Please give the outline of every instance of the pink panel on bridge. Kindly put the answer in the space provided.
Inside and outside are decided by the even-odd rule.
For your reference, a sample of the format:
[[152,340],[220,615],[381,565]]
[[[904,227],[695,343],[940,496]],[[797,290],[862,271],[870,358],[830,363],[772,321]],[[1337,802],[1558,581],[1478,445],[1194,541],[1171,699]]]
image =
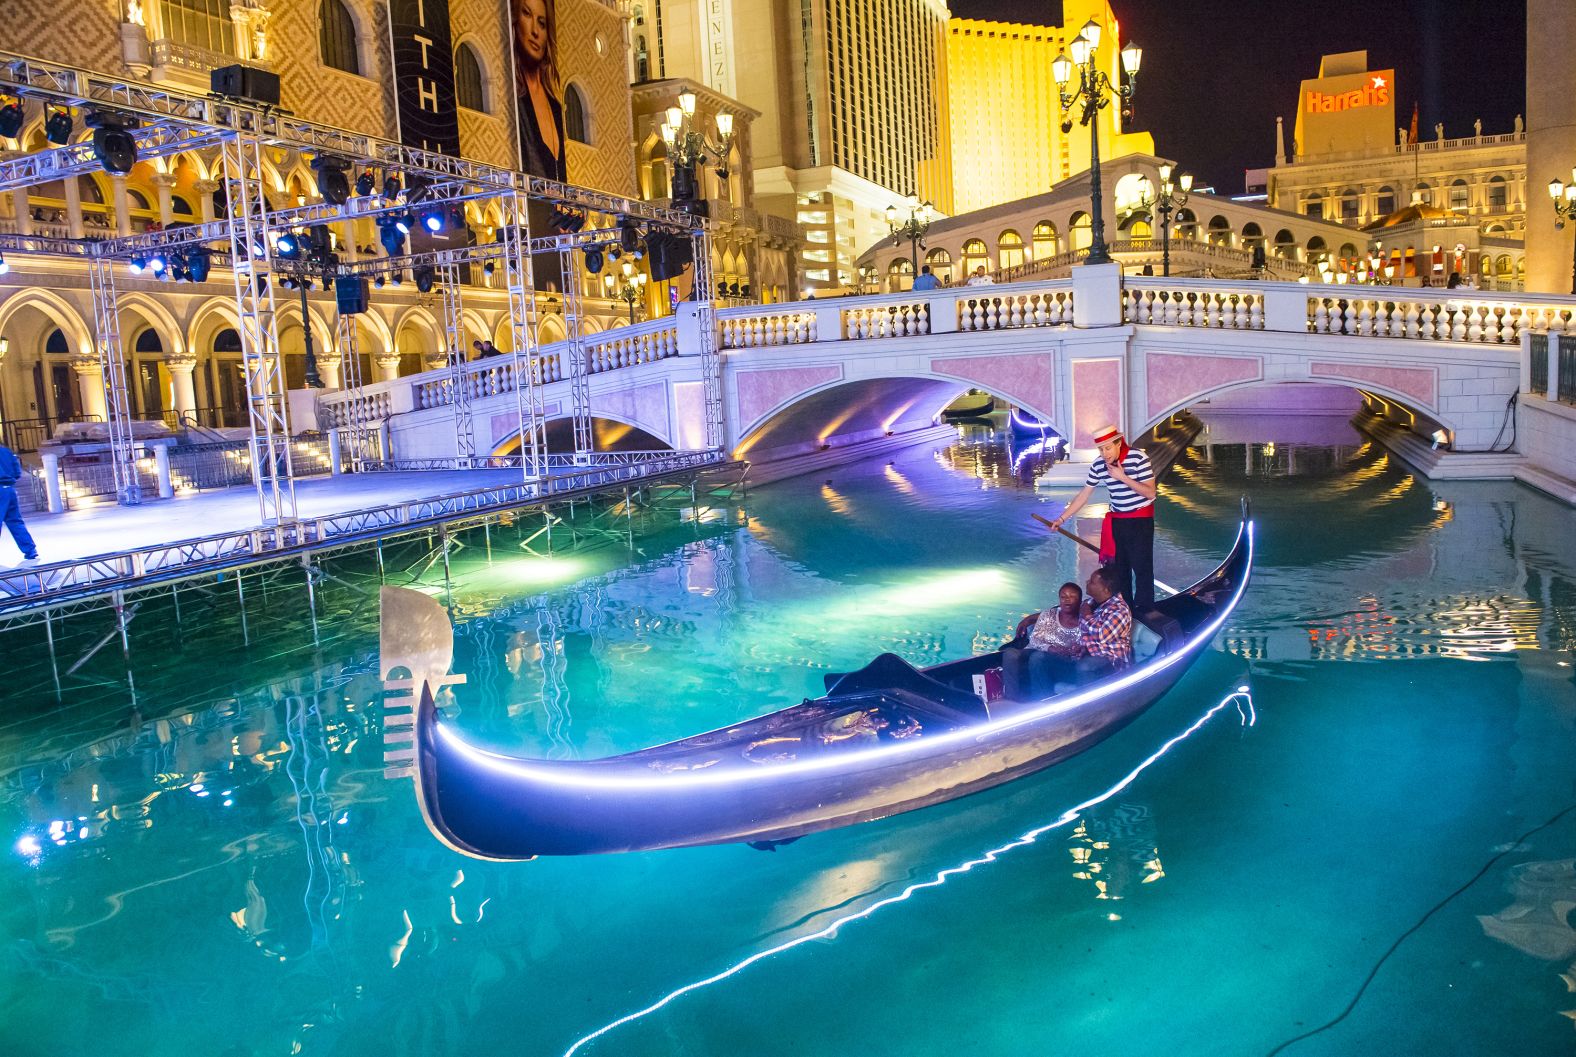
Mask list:
[[1437,407],[1437,370],[1433,368],[1410,368],[1327,362],[1313,362],[1310,366],[1310,375],[1316,378],[1334,378],[1362,384],[1382,386],[1393,392],[1403,394],[1416,400],[1425,407],[1432,408]]
[[[489,451],[495,448],[506,439],[515,436],[518,432],[518,417],[515,413],[493,414],[490,418],[491,441]],[[544,417],[551,417],[560,413],[562,404],[555,402],[544,406]]]
[[1149,419],[1153,418],[1195,396],[1229,384],[1260,380],[1263,376],[1262,358],[1164,353],[1148,353],[1145,358]]
[[739,371],[735,377],[735,386],[738,396],[739,422],[741,426],[752,427],[768,412],[795,397],[843,377],[843,369],[839,366],[807,366],[785,368]]
[[935,359],[930,362],[933,372],[957,377],[1046,416],[1054,415],[1054,359],[1048,352],[1023,354]]
[[691,449],[704,448],[706,443],[705,396],[703,383],[680,382],[674,384],[674,405],[676,410],[675,435],[670,439],[676,448]]
[[1074,425],[1073,448],[1093,448],[1093,432],[1106,424],[1122,425],[1122,362],[1116,359],[1075,360],[1072,365],[1073,410]]
[[669,414],[667,388],[665,382],[656,382],[631,389],[602,393],[592,398],[591,412],[593,416],[610,416],[635,425],[665,440],[672,436]]

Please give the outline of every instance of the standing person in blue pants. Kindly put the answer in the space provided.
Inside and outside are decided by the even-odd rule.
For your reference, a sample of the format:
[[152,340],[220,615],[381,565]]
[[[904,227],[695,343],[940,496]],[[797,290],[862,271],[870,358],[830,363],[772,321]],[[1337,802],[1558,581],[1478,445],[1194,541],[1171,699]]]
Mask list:
[[11,533],[23,556],[24,564],[38,561],[36,545],[24,522],[15,485],[23,473],[20,459],[8,448],[0,444],[0,521]]

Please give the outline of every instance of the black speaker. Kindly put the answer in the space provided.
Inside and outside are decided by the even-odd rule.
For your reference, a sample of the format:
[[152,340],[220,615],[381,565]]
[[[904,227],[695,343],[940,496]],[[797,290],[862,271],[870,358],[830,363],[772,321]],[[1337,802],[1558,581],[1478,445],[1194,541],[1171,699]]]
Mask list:
[[277,107],[280,102],[280,79],[278,75],[268,71],[239,64],[212,69],[210,77],[211,92],[229,98],[239,99]]
[[664,281],[678,277],[688,265],[693,264],[693,244],[688,235],[654,230],[647,233],[647,262],[652,281]]
[[1255,243],[1252,248],[1251,267],[1258,269],[1262,269],[1267,267],[1265,248],[1262,243]]
[[338,312],[342,315],[362,314],[368,311],[369,292],[367,279],[359,276],[337,276],[335,280],[335,293]]

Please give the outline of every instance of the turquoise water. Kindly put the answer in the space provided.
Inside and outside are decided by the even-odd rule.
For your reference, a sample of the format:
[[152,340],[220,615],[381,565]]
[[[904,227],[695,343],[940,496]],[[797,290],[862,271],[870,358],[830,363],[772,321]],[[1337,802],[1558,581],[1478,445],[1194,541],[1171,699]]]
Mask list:
[[[1141,720],[1066,765],[961,802],[805,839],[770,854],[736,847],[497,865],[457,857],[427,834],[406,781],[384,778],[375,664],[377,564],[369,554],[330,558],[318,586],[315,636],[300,572],[246,585],[245,624],[230,583],[142,604],[123,652],[108,613],[57,626],[54,664],[40,630],[0,635],[8,707],[0,724],[0,1052],[32,1056],[543,1053],[588,1055],[1260,1054],[1296,1054],[1569,1054],[1576,1050],[1576,668],[1576,515],[1511,484],[1431,485],[1339,425],[1321,444],[1209,444],[1213,427],[1168,477],[1156,568],[1173,585],[1206,571],[1231,542],[1239,494],[1252,496],[1262,539],[1255,583],[1215,650]],[[996,437],[974,433],[956,445],[835,469],[698,510],[671,507],[559,526],[550,557],[520,548],[539,523],[471,534],[452,564],[451,592],[420,542],[387,550],[385,576],[451,598],[457,629],[457,720],[474,739],[518,753],[589,757],[676,737],[819,694],[822,676],[890,649],[919,664],[990,648],[1061,582],[1086,572],[1072,544],[1050,539],[1027,516],[1067,497]],[[1253,696],[1218,705],[1245,679]]]

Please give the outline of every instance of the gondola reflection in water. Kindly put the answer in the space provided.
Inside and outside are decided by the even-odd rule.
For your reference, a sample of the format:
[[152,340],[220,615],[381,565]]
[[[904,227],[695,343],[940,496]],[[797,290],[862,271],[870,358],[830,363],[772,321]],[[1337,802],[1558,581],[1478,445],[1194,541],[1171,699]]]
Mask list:
[[433,697],[451,678],[452,634],[444,607],[423,593],[384,587],[381,672],[409,671],[411,717],[416,795],[428,825],[443,842],[466,855],[493,860],[647,850],[736,842],[769,847],[818,831],[863,822],[955,799],[1043,769],[1086,749],[1128,723],[1172,688],[1220,629],[1247,589],[1255,538],[1245,501],[1237,538],[1222,564],[1196,584],[1160,601],[1140,619],[1149,629],[1131,667],[1093,683],[1032,700],[997,699],[987,704],[973,692],[973,677],[1001,664],[1000,650],[920,669],[886,653],[855,673],[827,676],[827,694],[788,708],[670,743],[602,759],[574,761],[515,758],[478,748],[441,717]]

